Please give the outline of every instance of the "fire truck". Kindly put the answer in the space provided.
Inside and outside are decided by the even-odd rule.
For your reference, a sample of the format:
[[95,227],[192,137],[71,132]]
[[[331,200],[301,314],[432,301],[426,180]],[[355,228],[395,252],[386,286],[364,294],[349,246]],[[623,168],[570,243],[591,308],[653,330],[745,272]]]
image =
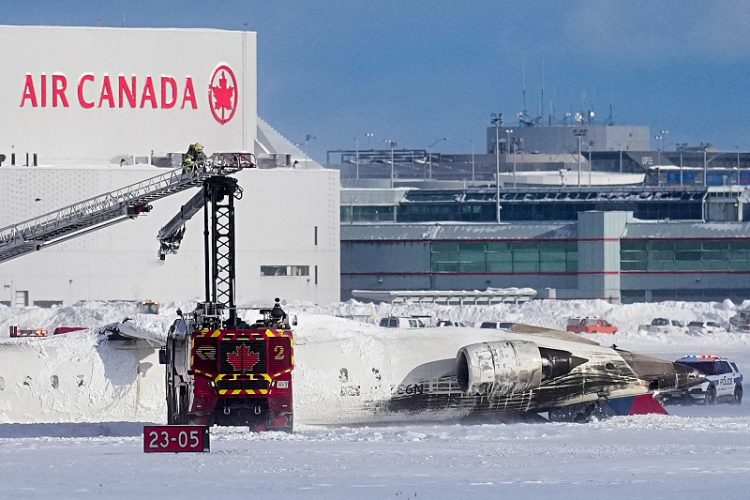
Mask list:
[[[159,259],[164,260],[168,254],[177,252],[185,232],[185,223],[200,210],[204,210],[205,299],[189,314],[181,314],[169,330],[166,344],[160,351],[160,361],[165,365],[167,412],[169,424],[246,425],[258,430],[271,429],[291,431],[293,424],[292,385],[291,373],[294,366],[293,335],[285,316],[273,315],[270,309],[261,311],[262,318],[250,324],[239,318],[234,301],[235,279],[235,236],[234,201],[242,197],[242,190],[231,174],[256,166],[253,154],[231,152],[214,154],[189,168],[180,168],[63,208],[0,229],[0,263],[118,223],[137,218],[151,212],[152,202],[196,187],[200,189],[159,232]],[[10,336],[44,336],[47,330],[15,328]],[[150,308],[140,312],[157,313],[158,303],[149,301],[138,305]]]
[[9,327],[9,335],[11,338],[20,337],[46,337],[48,333],[46,329],[34,328],[20,328],[14,324]]
[[204,209],[205,301],[198,304],[192,313],[186,314],[178,310],[178,317],[169,330],[166,345],[160,349],[160,362],[165,365],[168,424],[184,424],[246,426],[256,430],[278,430],[291,432],[293,427],[292,371],[294,366],[293,335],[285,315],[276,314],[277,308],[260,310],[261,317],[251,324],[239,318],[234,300],[235,280],[235,236],[234,201],[243,195],[236,179],[224,175],[205,178],[202,188],[158,234],[160,260],[177,251],[185,231],[185,222]]

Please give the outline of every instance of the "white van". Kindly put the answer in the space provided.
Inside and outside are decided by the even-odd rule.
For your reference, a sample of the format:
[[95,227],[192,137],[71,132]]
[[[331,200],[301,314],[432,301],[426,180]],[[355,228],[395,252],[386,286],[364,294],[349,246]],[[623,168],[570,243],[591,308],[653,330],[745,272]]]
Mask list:
[[513,328],[514,323],[510,322],[494,321],[486,321],[479,324],[479,328],[488,329],[499,329],[508,330]]
[[648,325],[640,325],[638,329],[649,333],[668,334],[673,334],[686,333],[687,329],[681,321],[672,319],[662,318],[656,318]]
[[425,328],[426,326],[424,322],[420,318],[406,317],[402,317],[388,316],[380,319],[379,324],[380,327],[393,328]]

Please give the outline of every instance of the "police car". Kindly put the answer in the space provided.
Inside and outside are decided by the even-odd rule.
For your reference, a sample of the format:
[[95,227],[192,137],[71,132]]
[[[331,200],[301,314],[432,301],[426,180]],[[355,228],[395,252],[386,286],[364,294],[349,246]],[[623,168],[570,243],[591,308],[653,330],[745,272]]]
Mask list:
[[667,395],[669,400],[678,400],[685,403],[696,402],[702,402],[710,406],[721,401],[725,401],[731,404],[741,404],[743,393],[742,381],[743,377],[734,361],[714,355],[705,355],[687,355],[675,361],[677,363],[689,366],[698,370],[705,375],[705,381],[699,385],[693,387],[681,392]]

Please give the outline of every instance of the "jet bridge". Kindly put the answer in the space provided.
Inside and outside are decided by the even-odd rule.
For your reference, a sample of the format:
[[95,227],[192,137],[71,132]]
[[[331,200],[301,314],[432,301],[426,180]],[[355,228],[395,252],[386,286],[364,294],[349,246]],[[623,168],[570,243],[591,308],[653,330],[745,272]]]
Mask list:
[[215,153],[208,161],[189,172],[178,169],[145,180],[68,206],[0,229],[0,262],[6,261],[129,219],[133,219],[151,210],[150,202],[196,187],[202,186],[206,180],[212,177],[222,177],[255,166],[254,157],[249,153]]

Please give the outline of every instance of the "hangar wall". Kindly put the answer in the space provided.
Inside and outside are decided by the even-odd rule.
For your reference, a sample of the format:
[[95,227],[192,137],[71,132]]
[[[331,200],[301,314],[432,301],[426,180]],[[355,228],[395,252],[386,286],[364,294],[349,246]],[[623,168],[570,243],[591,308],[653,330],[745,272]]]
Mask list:
[[[254,169],[236,174],[244,194],[235,207],[236,229],[237,303],[271,303],[276,295],[284,299],[326,303],[339,301],[339,277],[338,172],[330,170]],[[11,301],[19,291],[28,292],[28,305],[38,301],[61,301],[66,304],[85,299],[154,299],[162,301],[198,299],[203,295],[203,218],[200,214],[188,223],[185,237],[178,253],[158,261],[156,233],[196,191],[191,190],[154,202],[152,211],[148,214],[0,264],[0,302]],[[0,167],[0,184],[8,188],[0,201],[0,228],[163,173],[164,169],[144,165],[127,167]],[[297,273],[263,273],[261,267],[295,268]]]
[[165,29],[23,26],[0,26],[0,66],[4,69],[0,83],[0,108],[4,111],[0,125],[0,153],[5,154],[9,164],[11,152],[16,152],[18,165],[27,153],[38,153],[40,162],[45,164],[67,162],[107,162],[126,155],[148,156],[152,150],[157,153],[184,151],[188,143],[199,141],[210,151],[253,151],[257,112],[256,33],[202,29]]

